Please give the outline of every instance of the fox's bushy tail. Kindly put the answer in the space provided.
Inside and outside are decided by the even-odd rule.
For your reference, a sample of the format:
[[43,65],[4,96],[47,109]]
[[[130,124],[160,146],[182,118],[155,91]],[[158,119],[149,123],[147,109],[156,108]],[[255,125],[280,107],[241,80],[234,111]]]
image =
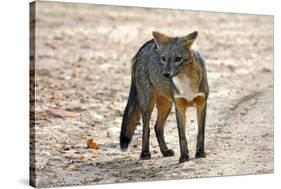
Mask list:
[[140,111],[138,103],[137,92],[136,86],[133,76],[132,79],[130,91],[128,100],[123,116],[121,128],[120,137],[120,146],[122,150],[126,150],[131,141],[133,135],[139,118],[140,116]]

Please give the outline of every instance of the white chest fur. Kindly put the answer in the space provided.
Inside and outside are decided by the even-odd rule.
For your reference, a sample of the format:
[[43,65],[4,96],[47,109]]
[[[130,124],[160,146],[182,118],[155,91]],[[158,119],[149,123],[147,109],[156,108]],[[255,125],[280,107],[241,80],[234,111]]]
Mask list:
[[205,97],[205,94],[201,92],[199,93],[194,92],[192,89],[192,80],[186,75],[177,76],[179,75],[175,76],[174,75],[173,80],[172,78],[174,84],[178,90],[178,93],[175,94],[175,98],[183,98],[187,101],[193,101],[193,99],[199,96],[201,96]]

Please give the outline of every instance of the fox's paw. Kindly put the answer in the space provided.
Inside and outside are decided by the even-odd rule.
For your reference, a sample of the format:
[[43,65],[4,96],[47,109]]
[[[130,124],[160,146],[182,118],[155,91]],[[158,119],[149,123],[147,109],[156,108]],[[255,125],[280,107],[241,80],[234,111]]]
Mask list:
[[179,161],[179,163],[182,163],[186,161],[189,161],[190,159],[188,154],[181,154]]
[[205,151],[197,151],[195,155],[195,158],[205,158],[206,156],[206,155]]
[[140,159],[145,160],[151,159],[151,153],[149,152],[141,152]]
[[163,156],[165,157],[169,157],[174,156],[174,151],[172,149],[168,149],[168,150],[162,152]]

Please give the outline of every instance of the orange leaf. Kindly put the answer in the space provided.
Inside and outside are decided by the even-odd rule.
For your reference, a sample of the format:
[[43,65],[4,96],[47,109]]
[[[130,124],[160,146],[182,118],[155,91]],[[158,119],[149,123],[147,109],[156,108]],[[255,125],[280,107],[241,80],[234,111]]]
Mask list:
[[87,140],[87,147],[91,149],[99,149],[99,145],[98,144],[94,142],[93,138],[91,138]]

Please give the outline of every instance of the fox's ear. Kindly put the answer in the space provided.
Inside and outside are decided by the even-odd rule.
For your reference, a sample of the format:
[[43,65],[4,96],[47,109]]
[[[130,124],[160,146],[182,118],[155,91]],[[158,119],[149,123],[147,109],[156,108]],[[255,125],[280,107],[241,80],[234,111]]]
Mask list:
[[187,47],[191,47],[191,46],[197,37],[198,36],[198,32],[196,31],[193,32],[184,37],[183,38],[187,46]]
[[157,46],[159,49],[159,47],[168,43],[170,39],[171,38],[162,33],[155,31],[154,32],[153,30],[152,35]]

